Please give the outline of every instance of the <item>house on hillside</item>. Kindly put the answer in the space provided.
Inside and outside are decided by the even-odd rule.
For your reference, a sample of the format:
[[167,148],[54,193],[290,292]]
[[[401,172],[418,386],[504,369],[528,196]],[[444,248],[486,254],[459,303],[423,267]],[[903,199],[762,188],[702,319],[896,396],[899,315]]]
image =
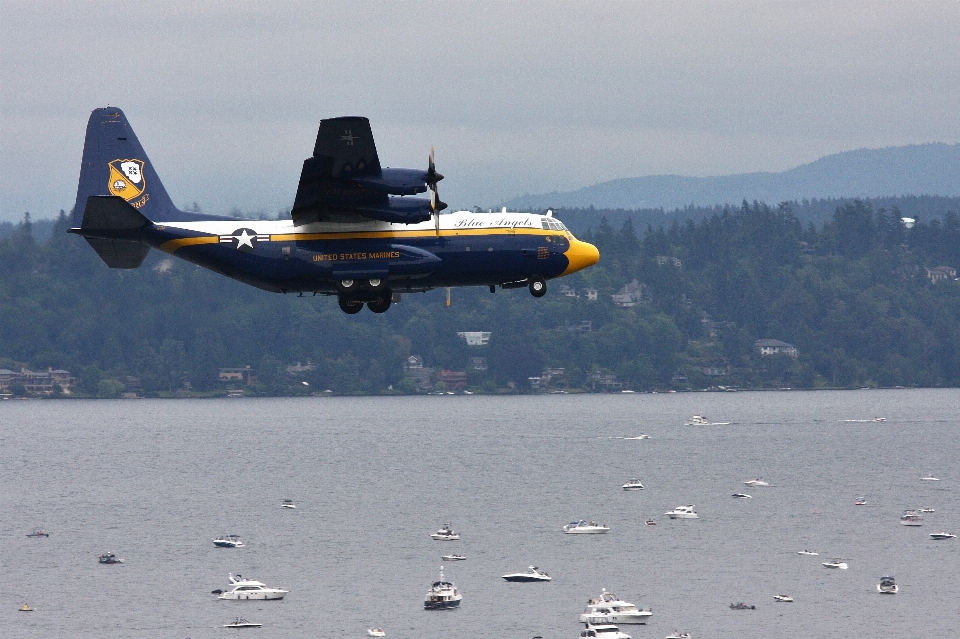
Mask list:
[[678,258],[670,256],[658,255],[656,258],[656,262],[658,266],[669,265],[679,268],[682,267],[682,261]]
[[798,351],[796,347],[788,343],[773,339],[759,339],[754,343],[754,348],[759,350],[761,356],[767,356],[777,354],[783,354],[796,359],[798,356]]
[[942,280],[951,280],[956,279],[956,269],[946,266],[940,266],[932,268],[926,268],[926,273],[932,284]]
[[256,371],[248,365],[243,368],[219,368],[218,381],[227,383],[234,382],[239,382],[244,385],[248,385],[258,380]]
[[457,335],[466,341],[467,346],[476,346],[487,345],[491,336],[491,332],[481,331],[472,331],[470,332],[458,332]]
[[614,304],[622,308],[627,308],[636,306],[644,301],[644,292],[645,286],[636,279],[627,284],[615,294],[611,296]]

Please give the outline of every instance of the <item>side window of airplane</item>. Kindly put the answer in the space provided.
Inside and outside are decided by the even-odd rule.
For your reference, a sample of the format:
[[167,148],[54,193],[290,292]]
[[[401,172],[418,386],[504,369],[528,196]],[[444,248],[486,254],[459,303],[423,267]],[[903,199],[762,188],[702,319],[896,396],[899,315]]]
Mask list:
[[542,228],[545,230],[550,230],[551,228],[549,221],[545,218],[541,218]]

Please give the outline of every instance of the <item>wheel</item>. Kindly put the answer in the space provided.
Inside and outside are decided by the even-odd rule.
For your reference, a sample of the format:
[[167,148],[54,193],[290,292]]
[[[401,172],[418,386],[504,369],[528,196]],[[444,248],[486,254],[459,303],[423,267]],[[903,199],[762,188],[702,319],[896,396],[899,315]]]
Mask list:
[[375,292],[381,292],[387,290],[388,283],[386,279],[374,278],[375,279],[370,279],[365,282],[365,287],[368,291]]
[[352,279],[344,279],[336,281],[335,285],[338,291],[343,294],[348,294],[356,292],[360,287],[360,281]]
[[337,297],[339,305],[342,311],[348,314],[355,314],[360,312],[363,307],[363,303],[345,296],[341,295]]
[[536,277],[538,278],[531,278],[529,282],[529,288],[530,292],[533,296],[538,298],[544,296],[547,290],[546,283],[542,278]]
[[392,301],[392,296],[388,291],[386,294],[382,295],[375,301],[367,302],[367,306],[373,313],[384,313],[390,308]]

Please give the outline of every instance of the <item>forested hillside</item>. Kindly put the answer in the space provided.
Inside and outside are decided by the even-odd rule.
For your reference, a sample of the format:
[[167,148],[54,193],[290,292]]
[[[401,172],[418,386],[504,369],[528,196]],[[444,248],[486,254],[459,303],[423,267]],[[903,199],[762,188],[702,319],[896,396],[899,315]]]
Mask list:
[[[550,283],[549,295],[537,301],[523,289],[490,293],[485,289],[453,290],[450,308],[442,291],[406,296],[385,315],[343,315],[333,298],[283,296],[259,291],[155,251],[141,269],[130,271],[108,270],[84,241],[65,232],[70,222],[61,215],[48,242],[35,240],[30,223],[22,223],[0,242],[0,368],[68,368],[79,380],[78,391],[97,394],[104,381],[126,376],[140,377],[146,393],[218,390],[218,368],[254,366],[261,380],[249,391],[273,394],[307,393],[326,388],[338,393],[413,392],[412,382],[404,378],[403,362],[414,353],[435,370],[466,371],[469,387],[478,392],[530,392],[529,378],[555,368],[550,387],[576,389],[677,389],[718,387],[960,386],[960,283],[949,277],[933,284],[927,268],[960,266],[960,218],[954,213],[906,229],[897,214],[854,201],[838,206],[829,222],[804,225],[789,207],[772,208],[758,203],[717,212],[702,220],[636,229],[629,218],[616,228],[603,220],[583,237],[599,246],[602,262],[589,270]],[[800,356],[761,356],[753,343],[762,338],[785,341],[797,347]],[[491,331],[489,346],[466,346],[458,331]],[[315,364],[315,369],[291,377],[285,366],[298,362]],[[631,306],[617,306],[611,295],[626,294]],[[486,358],[487,371],[473,368],[474,357]]]

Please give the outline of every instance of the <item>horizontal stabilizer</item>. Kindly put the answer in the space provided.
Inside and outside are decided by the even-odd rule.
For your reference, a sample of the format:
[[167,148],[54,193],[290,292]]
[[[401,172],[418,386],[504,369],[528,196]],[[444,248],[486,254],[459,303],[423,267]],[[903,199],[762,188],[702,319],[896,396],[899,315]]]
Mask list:
[[150,246],[140,242],[141,231],[151,225],[150,221],[122,198],[117,196],[91,196],[87,198],[80,228],[71,228],[69,232],[83,236],[108,267],[129,269],[140,267],[150,250]]
[[149,246],[141,243],[122,240],[111,240],[87,237],[86,240],[109,268],[131,269],[138,268],[144,261],[150,250]]

